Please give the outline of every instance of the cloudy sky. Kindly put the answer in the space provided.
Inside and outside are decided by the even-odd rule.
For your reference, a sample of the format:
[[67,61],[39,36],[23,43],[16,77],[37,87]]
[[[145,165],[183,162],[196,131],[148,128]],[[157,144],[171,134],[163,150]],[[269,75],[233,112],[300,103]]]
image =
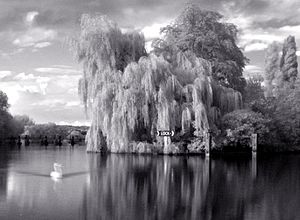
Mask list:
[[[179,14],[187,1],[177,0],[25,0],[0,0],[0,89],[7,93],[11,106],[10,110],[12,114],[26,114],[32,117],[37,123],[52,122],[63,124],[83,124],[87,123],[82,106],[77,95],[77,87],[81,72],[81,65],[76,63],[64,43],[66,38],[78,35],[80,15],[84,13],[94,13],[98,12],[109,15],[113,19],[118,22],[121,28],[134,28],[143,31],[148,42],[159,35],[159,29],[167,24]],[[297,44],[300,45],[300,1],[296,0],[216,0],[200,0],[194,2],[199,3],[202,8],[217,11],[224,15],[226,20],[237,25],[240,31],[239,38],[239,45],[244,51],[250,62],[244,71],[248,74],[262,71],[264,60],[264,50],[271,41],[281,41],[289,35],[294,35],[297,40]]]

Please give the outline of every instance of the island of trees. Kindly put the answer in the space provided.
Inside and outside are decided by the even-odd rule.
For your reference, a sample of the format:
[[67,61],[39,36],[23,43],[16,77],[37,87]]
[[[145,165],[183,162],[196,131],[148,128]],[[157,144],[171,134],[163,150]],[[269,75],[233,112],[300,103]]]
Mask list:
[[[149,54],[145,50],[145,40],[143,34],[136,31],[122,32],[118,25],[105,16],[84,14],[81,19],[81,32],[79,38],[71,42],[77,58],[83,65],[83,76],[79,83],[79,94],[86,108],[86,112],[91,115],[92,123],[87,135],[87,151],[100,152],[114,152],[167,153],[202,152],[205,141],[205,135],[209,130],[213,136],[213,146],[215,150],[237,149],[249,146],[249,136],[254,133],[258,134],[258,143],[262,151],[298,150],[300,136],[300,85],[297,68],[296,45],[294,37],[290,36],[281,44],[276,42],[270,45],[266,52],[265,72],[259,77],[243,78],[243,70],[248,61],[237,44],[237,27],[233,24],[222,22],[222,15],[216,12],[201,10],[196,4],[185,8],[175,21],[161,30],[163,38],[154,40],[152,45],[154,49]],[[157,136],[157,130],[174,130],[175,134],[167,145],[163,144],[162,138]]]
[[[222,21],[222,15],[217,12],[201,10],[197,5],[188,5],[171,24],[161,29],[162,38],[152,41],[153,50],[148,54],[145,49],[145,40],[143,34],[135,30],[122,32],[115,22],[102,15],[83,15],[81,19],[81,29],[80,36],[70,42],[77,59],[83,64],[83,75],[79,82],[78,90],[87,114],[91,116],[92,122],[86,137],[87,151],[98,152],[178,153],[198,153],[203,151],[208,131],[212,134],[213,150],[218,151],[245,149],[249,147],[249,136],[254,133],[258,134],[259,151],[290,151],[299,150],[300,142],[300,80],[298,69],[295,38],[289,35],[284,42],[274,42],[266,49],[265,60],[265,70],[260,77],[254,76],[243,77],[243,69],[249,61],[237,45],[237,26]],[[26,116],[10,116],[6,93],[0,92],[0,140],[23,133],[25,128],[41,130],[40,126],[35,124]],[[157,135],[158,130],[173,130],[175,135],[165,140]],[[60,130],[55,124],[50,130]]]

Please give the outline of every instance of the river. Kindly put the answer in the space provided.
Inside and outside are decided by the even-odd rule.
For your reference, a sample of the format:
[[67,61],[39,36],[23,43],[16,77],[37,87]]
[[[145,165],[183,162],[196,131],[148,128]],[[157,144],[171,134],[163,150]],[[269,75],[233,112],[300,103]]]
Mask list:
[[[201,156],[179,156],[112,154],[108,155],[94,154],[86,154],[84,146],[58,148],[51,146],[47,148],[38,146],[33,147],[0,151],[0,219],[73,219],[166,219],[248,219],[255,220],[300,219],[300,155],[285,155],[267,156],[259,155],[253,158],[249,155],[213,156],[209,159]],[[64,178],[60,180],[52,179],[49,174],[53,169],[53,162],[61,163],[63,167]]]

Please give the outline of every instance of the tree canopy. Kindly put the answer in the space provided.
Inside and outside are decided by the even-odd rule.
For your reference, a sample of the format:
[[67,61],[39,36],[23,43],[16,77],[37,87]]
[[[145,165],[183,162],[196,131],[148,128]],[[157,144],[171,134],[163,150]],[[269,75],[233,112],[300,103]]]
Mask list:
[[265,58],[265,73],[264,77],[265,91],[265,96],[268,97],[272,97],[276,95],[278,90],[278,87],[280,87],[282,83],[282,76],[280,70],[280,52],[282,49],[279,43],[277,42],[273,42],[273,43],[269,45],[266,51]]
[[[153,54],[146,55],[144,38],[142,34],[135,32],[122,33],[115,23],[104,16],[93,16],[83,15],[81,25],[81,34],[75,47],[79,59],[83,64],[84,70],[83,77],[79,83],[79,93],[92,115],[92,124],[87,135],[88,151],[97,151],[108,150],[114,152],[130,152],[130,142],[146,140],[152,142],[158,141],[156,135],[156,130],[175,130],[179,135],[189,131],[191,135],[200,136],[210,128],[214,126],[221,114],[240,108],[242,104],[241,94],[231,88],[222,87],[212,76],[212,69],[211,62],[195,55],[191,50],[174,50],[171,57]],[[130,48],[127,53],[120,52],[124,48]]]
[[298,74],[298,67],[296,51],[297,51],[296,45],[295,38],[294,36],[288,36],[285,40],[283,44],[281,62],[280,61],[280,66],[282,73],[282,80],[284,84],[293,88]]
[[7,111],[9,107],[8,101],[8,97],[7,96],[4,92],[0,91],[0,110],[3,111]]
[[4,92],[0,91],[0,143],[4,143],[6,139],[11,136],[17,136],[21,134],[24,130],[24,126],[31,121],[32,123],[32,120],[27,116],[18,116],[14,117],[10,114],[8,110],[9,110],[8,98],[6,94]]
[[212,75],[214,79],[218,81],[223,85],[227,86],[242,92],[246,84],[242,75],[247,59],[243,54],[240,48],[236,44],[238,30],[234,24],[222,22],[221,20],[223,16],[217,12],[201,10],[197,5],[192,4],[185,8],[178,18],[171,24],[161,29],[161,31],[165,36],[161,39],[157,39],[153,44],[156,53],[170,56],[175,47],[184,52],[184,51],[191,50],[198,57],[208,60],[212,63]]

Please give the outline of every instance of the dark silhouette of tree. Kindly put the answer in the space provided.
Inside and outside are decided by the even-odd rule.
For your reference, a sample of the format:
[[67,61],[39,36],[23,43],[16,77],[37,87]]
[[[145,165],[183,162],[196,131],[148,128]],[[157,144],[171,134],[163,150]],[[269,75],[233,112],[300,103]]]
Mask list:
[[0,143],[2,142],[13,133],[11,128],[12,122],[13,117],[9,114],[8,110],[9,106],[8,102],[8,98],[6,94],[4,92],[0,91]]
[[25,115],[15,115],[13,118],[13,123],[15,124],[15,128],[14,128],[16,131],[16,133],[21,134],[23,133],[26,126],[30,126],[35,124],[35,123],[29,116]]
[[4,92],[0,91],[0,110],[3,111],[7,111],[7,110],[9,107],[8,101],[8,97],[7,96]]
[[28,116],[24,115],[20,116],[20,115],[14,117],[10,114],[8,110],[9,110],[8,98],[6,94],[4,92],[0,91],[0,143],[5,141],[8,137],[14,136],[15,137],[21,135],[24,131],[25,126],[34,124],[33,120],[28,117]]

